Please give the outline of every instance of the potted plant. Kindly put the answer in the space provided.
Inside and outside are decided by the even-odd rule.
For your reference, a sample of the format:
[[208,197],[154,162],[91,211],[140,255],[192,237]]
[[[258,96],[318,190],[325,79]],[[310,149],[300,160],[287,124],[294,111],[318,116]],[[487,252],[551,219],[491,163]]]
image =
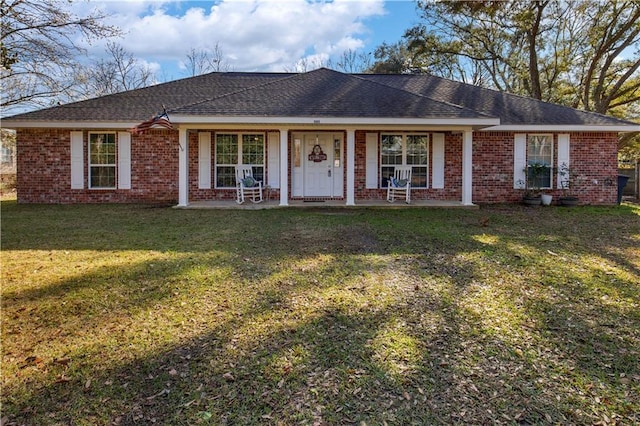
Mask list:
[[523,170],[526,176],[525,185],[525,192],[523,198],[523,203],[527,205],[540,205],[542,202],[541,191],[542,181],[545,175],[548,171],[548,167],[545,163],[535,162],[530,164]]
[[577,196],[572,192],[575,187],[576,174],[566,163],[562,163],[559,168],[558,172],[561,177],[561,183],[562,195],[559,199],[560,204],[564,206],[574,206],[578,204],[579,200]]
[[523,198],[523,204],[531,206],[540,205],[542,200],[541,199],[541,195],[537,192],[534,190],[530,188],[526,188],[525,191]]

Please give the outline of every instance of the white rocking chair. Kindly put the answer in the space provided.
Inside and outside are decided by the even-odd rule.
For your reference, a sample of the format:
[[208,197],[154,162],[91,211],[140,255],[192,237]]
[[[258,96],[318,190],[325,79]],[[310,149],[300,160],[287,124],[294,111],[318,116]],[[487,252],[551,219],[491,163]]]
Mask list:
[[409,204],[411,200],[410,194],[412,167],[408,166],[396,166],[394,176],[389,178],[387,188],[387,201],[393,203],[397,197],[404,198],[406,203]]
[[236,175],[237,198],[236,200],[238,204],[244,203],[245,198],[249,199],[254,203],[259,203],[263,201],[262,182],[253,178],[252,166],[248,166],[240,165],[235,167]]

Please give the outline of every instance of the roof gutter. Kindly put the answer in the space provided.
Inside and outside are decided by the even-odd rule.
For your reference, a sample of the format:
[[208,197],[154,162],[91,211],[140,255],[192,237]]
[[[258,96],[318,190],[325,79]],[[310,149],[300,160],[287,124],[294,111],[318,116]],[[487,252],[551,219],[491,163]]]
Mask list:
[[480,131],[493,132],[491,131],[508,132],[612,132],[623,133],[640,132],[640,124],[636,125],[632,124],[602,125],[530,125],[514,125],[506,124],[489,127],[485,127]]
[[[486,127],[499,125],[499,118],[453,118],[449,117],[437,118],[379,118],[337,117],[267,117],[247,116],[243,117],[233,116],[228,117],[212,116],[193,116],[170,114],[171,123],[177,127],[210,127],[231,125],[236,126],[248,125],[254,127],[260,125],[265,126],[311,126],[322,127],[338,125],[344,127],[369,127],[374,126],[391,127],[448,127],[481,129]],[[129,129],[140,123],[128,121],[83,121],[13,120],[2,120],[2,127],[10,129],[25,128],[58,128],[81,129]]]
[[81,129],[129,129],[140,123],[139,122],[123,121],[120,122],[116,121],[60,121],[44,121],[40,120],[36,121],[30,120],[10,120],[2,120],[2,128],[12,129],[23,128],[58,128]]
[[[459,129],[471,127],[475,130],[487,132],[606,132],[627,133],[640,132],[640,124],[598,125],[500,125],[498,118],[473,118],[469,119],[451,118],[433,118],[423,119],[401,118],[352,118],[330,117],[208,117],[171,115],[171,121],[177,127],[187,127],[192,126],[200,128],[209,127],[209,128],[243,125],[250,125],[254,127],[262,125],[272,126],[293,125],[297,126],[324,127],[339,125],[346,127],[359,126],[369,128],[378,127],[431,127]],[[128,121],[51,121],[13,120],[2,120],[2,128],[10,129],[25,128],[58,128],[81,129],[111,129],[116,130],[129,129],[140,123]]]

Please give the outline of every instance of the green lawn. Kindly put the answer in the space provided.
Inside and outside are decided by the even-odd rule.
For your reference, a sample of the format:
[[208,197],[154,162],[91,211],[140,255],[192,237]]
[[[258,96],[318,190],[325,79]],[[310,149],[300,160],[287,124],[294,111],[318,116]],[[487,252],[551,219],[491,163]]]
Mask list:
[[476,209],[279,209],[256,211],[180,210],[147,206],[110,205],[66,206],[17,205],[14,200],[2,202],[2,424],[54,425],[135,424],[323,425],[524,424],[638,424],[640,417],[640,206],[578,208],[493,206]]

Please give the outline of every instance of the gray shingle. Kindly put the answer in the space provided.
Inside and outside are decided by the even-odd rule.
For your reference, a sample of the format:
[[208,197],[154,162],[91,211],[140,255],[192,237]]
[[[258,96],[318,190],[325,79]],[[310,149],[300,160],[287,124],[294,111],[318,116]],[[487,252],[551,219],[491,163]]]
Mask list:
[[476,118],[499,117],[502,125],[618,125],[631,123],[607,116],[578,110],[427,75],[392,75],[346,74],[326,69],[320,69],[305,73],[213,73],[174,81],[153,86],[40,110],[4,118],[13,121],[49,121],[134,122],[146,120],[165,106],[170,114],[202,116],[307,117],[396,118]]
[[429,75],[403,75],[361,74],[363,78],[393,87],[463,106],[467,108],[500,118],[502,125],[611,125],[630,124],[629,122],[600,114],[575,109],[520,96],[483,88],[463,83]]
[[288,76],[281,79],[270,81],[209,100],[174,109],[173,113],[188,115],[292,117],[317,116],[324,117],[393,118],[429,118],[436,117],[459,118],[483,118],[487,115],[466,108],[432,99],[413,93],[395,88],[359,77],[322,68],[306,73]]
[[174,81],[125,92],[105,96],[16,115],[9,119],[34,121],[38,120],[69,121],[142,121],[162,110],[162,105],[166,106],[168,111],[191,103],[210,99],[221,94],[230,93],[244,88],[258,85],[267,81],[282,78],[288,74],[276,73],[211,73],[203,75]]

